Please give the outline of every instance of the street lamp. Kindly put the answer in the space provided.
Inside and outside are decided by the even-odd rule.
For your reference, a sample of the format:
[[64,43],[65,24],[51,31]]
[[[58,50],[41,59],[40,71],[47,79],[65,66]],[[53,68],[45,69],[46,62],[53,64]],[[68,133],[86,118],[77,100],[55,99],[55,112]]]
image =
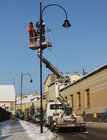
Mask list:
[[69,22],[67,15],[67,13],[65,9],[61,6],[57,4],[50,4],[46,6],[42,9],[42,4],[40,1],[40,89],[41,103],[41,119],[40,130],[42,134],[43,132],[43,112],[42,99],[42,95],[43,97],[42,92],[42,50],[43,52],[42,43],[42,39],[43,41],[42,36],[42,21],[43,23],[42,16],[44,11],[47,7],[52,6],[56,6],[60,8],[64,11],[66,18],[64,21],[64,24],[62,26],[66,28],[70,27],[71,25]]
[[72,25],[68,22],[70,21],[66,19],[64,22],[64,24],[62,26],[66,28],[70,27]]
[[29,82],[33,83],[31,82],[33,82],[31,74],[27,73],[21,73],[21,114],[22,112],[22,89],[23,81],[23,77],[26,75],[30,76],[30,78],[31,78]]

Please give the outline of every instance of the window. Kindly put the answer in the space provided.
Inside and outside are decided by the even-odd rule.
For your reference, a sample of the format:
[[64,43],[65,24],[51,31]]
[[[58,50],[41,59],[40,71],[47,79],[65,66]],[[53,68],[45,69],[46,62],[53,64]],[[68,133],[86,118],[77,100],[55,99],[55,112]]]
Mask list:
[[50,107],[51,110],[58,109],[64,109],[63,105],[61,104],[51,104]]
[[71,95],[71,105],[73,111],[74,102],[73,99],[73,95]]
[[11,111],[15,110],[14,109],[13,103],[11,103],[10,108]]
[[79,91],[77,94],[77,109],[81,109],[81,96]]
[[65,97],[65,101],[67,102],[67,97]]
[[85,100],[85,104],[86,108],[90,108],[90,90],[88,89],[86,89],[86,91],[85,98],[86,96]]

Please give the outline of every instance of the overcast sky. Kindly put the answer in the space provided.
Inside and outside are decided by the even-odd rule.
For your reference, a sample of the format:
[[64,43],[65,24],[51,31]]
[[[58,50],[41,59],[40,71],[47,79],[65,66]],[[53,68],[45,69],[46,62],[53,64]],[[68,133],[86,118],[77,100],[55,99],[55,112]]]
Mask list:
[[[46,27],[49,27],[52,31],[52,49],[50,52],[48,49],[44,50],[43,54],[45,58],[46,58],[62,72],[64,73],[69,72],[72,74],[77,70],[81,75],[83,68],[88,72],[90,72],[105,64],[107,61],[107,0],[41,0],[43,7],[49,4],[55,3],[60,5],[64,7],[67,12],[69,20],[72,25],[70,29],[65,29],[61,26],[64,23],[65,17],[63,10],[58,7],[48,7],[43,14],[43,18],[46,24]],[[39,19],[40,4],[40,0],[0,0],[0,67],[0,84],[3,85],[12,84],[14,78],[16,92],[19,96],[20,92],[20,84],[21,73],[31,73],[34,82],[29,84],[30,77],[27,75],[23,77],[23,94],[35,92],[39,92],[39,87],[40,87],[39,83],[40,71],[39,59],[37,55],[37,51],[33,51],[28,48],[28,37],[27,26],[31,21],[35,24]],[[49,73],[52,73],[43,65],[43,83]]]

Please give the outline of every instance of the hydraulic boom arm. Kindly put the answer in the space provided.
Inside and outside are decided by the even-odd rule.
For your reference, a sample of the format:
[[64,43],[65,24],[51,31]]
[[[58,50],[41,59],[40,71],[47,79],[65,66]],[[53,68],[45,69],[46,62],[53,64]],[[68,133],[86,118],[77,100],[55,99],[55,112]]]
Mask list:
[[63,75],[63,73],[59,72],[57,68],[53,65],[46,59],[42,56],[42,59],[40,56],[40,48],[38,51],[38,56],[46,66],[46,67],[52,71],[59,79],[65,83],[69,82],[70,81],[68,76]]
[[[40,53],[40,49],[38,49],[38,56],[46,66],[46,67],[52,71],[60,80],[60,82],[63,82],[64,84],[65,85],[71,82],[70,81],[70,80],[68,76],[63,75],[63,73],[59,72],[56,67],[52,65],[49,61],[42,56],[41,58]],[[58,90],[58,95],[57,99],[60,101],[65,109],[65,111],[68,115],[69,109],[71,110],[70,106],[69,105],[65,100],[59,93],[59,92]]]

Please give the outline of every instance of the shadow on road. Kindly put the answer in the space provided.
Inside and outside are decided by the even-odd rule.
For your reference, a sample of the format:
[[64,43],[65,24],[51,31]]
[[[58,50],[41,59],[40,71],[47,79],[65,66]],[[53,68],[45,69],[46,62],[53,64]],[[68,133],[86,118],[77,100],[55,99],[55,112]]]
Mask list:
[[0,136],[0,140],[4,140],[11,136],[12,135],[7,135],[9,136]]
[[59,133],[68,133],[81,132],[86,132],[87,130],[83,128],[60,128],[58,132]]

